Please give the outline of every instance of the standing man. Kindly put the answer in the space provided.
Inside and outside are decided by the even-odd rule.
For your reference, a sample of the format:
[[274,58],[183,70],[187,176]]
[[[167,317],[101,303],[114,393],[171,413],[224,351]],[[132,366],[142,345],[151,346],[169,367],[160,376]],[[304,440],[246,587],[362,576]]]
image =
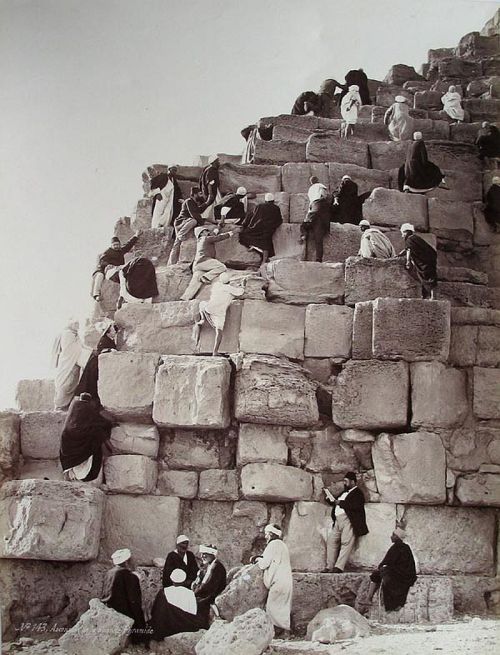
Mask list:
[[206,209],[214,203],[220,186],[219,173],[220,162],[218,158],[216,158],[206,167],[203,170],[199,179],[200,192]]
[[198,572],[197,578],[193,584],[192,588],[196,596],[198,608],[198,617],[201,622],[201,628],[208,629],[209,625],[210,606],[213,604],[217,596],[223,591],[226,586],[226,570],[224,566],[218,559],[218,551],[216,547],[211,545],[200,545],[199,551],[203,564],[203,569]]
[[167,587],[172,584],[171,575],[174,570],[180,569],[186,573],[186,579],[182,585],[190,589],[198,573],[199,568],[194,555],[189,549],[189,538],[182,534],[177,537],[176,544],[176,549],[168,554],[165,563],[162,576],[162,581],[163,587]]
[[274,253],[272,238],[275,231],[283,223],[280,208],[274,203],[274,195],[271,193],[266,193],[264,202],[257,205],[253,212],[248,215],[245,220],[237,223],[242,225],[242,230],[239,234],[239,240],[241,244],[262,254],[262,263],[266,263],[270,254]]
[[400,230],[405,242],[405,249],[400,254],[400,256],[406,255],[405,268],[408,270],[409,274],[420,282],[422,289],[422,298],[436,299],[437,275],[437,252],[432,245],[416,234],[413,225],[406,223],[401,226]]
[[[317,262],[322,262],[323,256],[323,242],[324,238],[330,231],[330,222],[332,218],[332,212],[330,204],[327,199],[327,187],[315,181],[311,186],[308,192],[310,203],[308,211],[300,227],[301,241],[305,241],[309,232],[312,233],[315,244],[315,256]],[[311,177],[311,181],[318,178]]]
[[208,206],[202,199],[199,187],[191,187],[190,197],[184,201],[179,215],[174,221],[175,233],[175,238],[167,265],[172,265],[177,264],[180,254],[182,242],[187,240],[192,233],[195,227],[200,226],[207,222],[213,223],[214,222],[203,218],[202,213]]
[[358,196],[358,186],[349,175],[344,175],[341,180],[340,184],[333,194],[333,201],[332,205],[333,217],[334,222],[345,224],[345,223],[358,224],[362,217],[362,204],[365,198],[365,194]]
[[153,198],[152,222],[150,227],[157,228],[168,226],[173,222],[180,212],[182,200],[182,192],[176,178],[177,169],[176,165],[168,168],[167,173],[161,173],[150,180],[151,190],[147,195]]
[[365,507],[365,501],[363,493],[356,485],[356,474],[352,472],[347,472],[344,478],[344,492],[336,499],[328,489],[324,489],[327,502],[333,506],[332,513],[332,529],[327,538],[327,568],[334,573],[340,573],[344,572],[345,567],[356,542],[356,538],[368,534],[368,529],[366,524]]
[[101,289],[104,278],[118,282],[118,278],[115,276],[124,265],[125,263],[124,255],[130,251],[137,241],[139,236],[138,230],[131,239],[130,239],[122,246],[119,238],[114,236],[111,240],[111,246],[99,256],[96,269],[93,274],[92,296],[98,303],[100,300]]

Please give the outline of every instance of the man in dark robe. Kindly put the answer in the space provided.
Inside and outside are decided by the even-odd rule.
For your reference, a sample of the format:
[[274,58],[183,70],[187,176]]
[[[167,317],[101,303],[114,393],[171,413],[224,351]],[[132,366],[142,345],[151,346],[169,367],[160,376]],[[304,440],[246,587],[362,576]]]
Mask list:
[[359,92],[361,99],[362,105],[372,105],[371,101],[367,76],[363,69],[359,69],[355,70],[350,70],[345,77],[345,84],[343,85],[337,84],[342,90],[340,97],[340,102],[348,92],[349,86],[356,85],[359,87]]
[[443,174],[437,165],[429,161],[425,144],[421,132],[415,132],[413,136],[414,140],[408,147],[407,151],[405,164],[400,167],[398,176],[399,190],[412,193],[425,193],[434,189],[440,186],[447,189]]
[[193,186],[191,189],[189,198],[183,201],[180,213],[174,222],[175,234],[175,239],[168,260],[168,265],[172,265],[177,264],[180,254],[182,242],[187,240],[193,234],[195,227],[203,225],[208,222],[214,224],[214,222],[203,218],[202,214],[209,205],[203,201],[199,187]]
[[124,255],[130,251],[138,240],[139,232],[135,232],[137,233],[122,246],[119,237],[113,237],[111,241],[111,247],[99,255],[97,265],[93,275],[92,296],[98,303],[100,300],[100,296],[102,284],[105,277],[114,281],[118,282],[116,275],[120,267],[125,264],[125,260]]
[[199,550],[204,566],[200,570],[193,586],[198,605],[198,616],[201,622],[201,627],[205,629],[209,628],[210,607],[214,602],[217,596],[223,591],[226,586],[226,570],[222,563],[217,559],[218,552],[216,547],[212,545],[201,545]]
[[181,569],[174,569],[169,579],[169,585],[159,590],[152,606],[150,626],[153,640],[162,641],[165,637],[182,632],[195,632],[202,628],[197,612],[197,604],[195,594],[186,584],[186,572]]
[[475,142],[479,151],[479,159],[483,160],[486,158],[493,158],[500,157],[500,132],[497,127],[485,121],[482,125],[479,131]]
[[335,92],[340,83],[333,79],[327,79],[321,84],[318,95],[319,102],[319,106],[316,112],[317,116],[325,118],[335,118],[338,114],[337,104],[336,103]]
[[323,242],[324,238],[330,231],[330,223],[333,217],[330,203],[327,198],[326,187],[323,187],[325,192],[311,202],[306,216],[300,227],[301,241],[304,241],[309,233],[312,234],[315,245],[315,258],[317,262],[322,262],[323,258]]
[[79,397],[75,397],[70,405],[61,436],[60,455],[60,461],[66,480],[90,481],[97,478],[101,469],[102,461],[102,445],[109,440],[113,423],[108,419],[101,415],[90,394],[82,393]]
[[225,207],[228,211],[225,212],[225,219],[231,219],[244,220],[246,212],[243,200],[247,194],[247,189],[241,186],[237,188],[236,192],[227,194],[218,202],[214,206],[214,216],[216,221],[221,221],[221,212]]
[[410,547],[404,542],[405,532],[400,528],[396,528],[391,536],[392,545],[387,552],[384,558],[376,570],[370,576],[371,583],[367,601],[371,603],[373,596],[378,588],[382,585],[382,594],[385,610],[389,612],[399,610],[405,605],[409,588],[414,584],[417,579],[415,561]]
[[307,91],[300,94],[295,101],[291,111],[291,115],[306,115],[312,112],[316,116],[320,106],[320,98],[315,92]]
[[496,176],[492,179],[492,183],[486,195],[484,214],[486,220],[493,230],[497,232],[500,230],[500,177]]
[[185,535],[178,535],[176,542],[176,549],[168,553],[163,570],[162,577],[162,581],[163,587],[167,587],[172,583],[170,577],[172,573],[175,569],[180,569],[186,573],[186,579],[183,585],[189,588],[196,578],[199,568],[194,555],[189,549],[189,538]]
[[131,643],[136,644],[149,641],[142,606],[142,595],[138,576],[130,570],[130,563],[131,553],[129,549],[119,549],[111,555],[114,566],[107,574],[105,581],[103,603],[118,612],[134,620],[130,635]]
[[[134,299],[139,299],[146,300],[158,295],[155,269],[153,263],[147,257],[135,257],[130,261],[120,270],[120,274],[125,282],[126,292]],[[124,290],[122,287],[120,293],[125,300],[129,300],[124,295]]]
[[96,328],[101,330],[101,335],[95,348],[89,358],[81,375],[75,394],[77,396],[83,393],[89,393],[100,408],[100,402],[98,394],[98,358],[101,353],[116,350],[116,330],[112,320],[105,318],[101,324],[96,324]]
[[425,298],[435,299],[436,295],[435,291],[437,284],[437,251],[425,240],[416,234],[413,225],[406,223],[401,226],[400,230],[402,235],[405,240],[405,249],[399,255],[406,255],[405,267],[413,277],[419,281],[422,287],[422,297]]
[[255,249],[262,254],[262,263],[267,262],[269,256],[274,254],[272,238],[275,231],[283,223],[280,209],[274,202],[274,197],[272,193],[265,193],[265,202],[258,204],[254,210],[242,221],[237,222],[243,227],[238,236],[241,244],[251,249]]
[[220,164],[219,159],[215,158],[208,166],[204,168],[199,179],[199,185],[200,191],[203,201],[206,205],[205,209],[212,205],[215,200],[220,186],[219,173],[219,168]]
[[344,175],[339,186],[333,194],[332,213],[333,211],[332,221],[343,224],[348,223],[358,225],[362,217],[362,205],[364,201],[369,194],[358,195],[358,186],[349,175]]

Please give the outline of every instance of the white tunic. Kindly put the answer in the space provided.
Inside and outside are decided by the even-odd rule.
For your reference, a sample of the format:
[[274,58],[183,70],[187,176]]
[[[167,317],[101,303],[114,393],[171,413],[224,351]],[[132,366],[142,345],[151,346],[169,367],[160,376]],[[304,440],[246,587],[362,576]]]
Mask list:
[[169,179],[164,188],[160,190],[156,190],[159,195],[161,195],[161,200],[156,200],[152,218],[152,228],[156,228],[168,226],[171,224],[172,220],[174,200],[174,191],[175,191],[173,182]]
[[361,105],[361,99],[360,95],[358,91],[349,91],[342,100],[341,105],[341,112],[343,120],[349,125],[356,124],[358,119],[358,112]]
[[441,97],[441,102],[442,100],[444,110],[452,119],[462,121],[464,120],[464,110],[461,104],[461,95],[457,92],[449,92],[449,91]]
[[77,332],[67,327],[61,334],[60,339],[60,349],[57,355],[56,364],[56,369],[54,378],[55,386],[55,398],[54,403],[56,408],[65,408],[71,401],[78,383],[80,374],[80,368],[84,368],[92,351],[83,347]]
[[275,626],[290,631],[290,620],[293,585],[292,573],[288,548],[281,539],[273,539],[268,544],[263,553],[262,558],[258,560],[258,565],[264,572],[264,584],[269,591],[266,606],[266,612]]

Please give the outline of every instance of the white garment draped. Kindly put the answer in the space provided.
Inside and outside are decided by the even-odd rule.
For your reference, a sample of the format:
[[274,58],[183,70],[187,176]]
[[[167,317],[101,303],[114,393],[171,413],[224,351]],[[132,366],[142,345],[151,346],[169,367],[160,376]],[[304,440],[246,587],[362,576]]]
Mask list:
[[384,115],[384,122],[387,126],[391,139],[395,141],[410,140],[412,137],[414,129],[414,120],[409,114],[409,108],[406,103],[394,102]]
[[174,185],[170,178],[163,189],[157,189],[152,192],[151,195],[155,195],[159,194],[161,196],[161,200],[157,200],[155,204],[152,219],[152,228],[157,228],[171,225],[174,205]]
[[341,112],[343,120],[349,125],[353,125],[357,123],[358,117],[358,112],[361,105],[361,99],[360,95],[358,91],[349,91],[342,100],[341,105]]
[[56,367],[54,379],[55,385],[55,397],[54,402],[55,408],[66,408],[72,399],[80,377],[80,368],[84,368],[92,351],[88,348],[84,348],[76,331],[70,328],[66,328],[61,333],[58,347],[54,362]]
[[359,255],[365,258],[375,258],[384,259],[397,256],[395,250],[391,242],[386,235],[376,228],[369,228],[362,233],[360,245]]
[[190,614],[196,615],[197,611],[197,601],[194,592],[190,589],[180,586],[170,586],[164,589],[164,594],[166,599],[169,603]]
[[457,92],[451,92],[449,91],[441,97],[441,101],[443,104],[443,108],[446,113],[454,120],[464,121],[464,110],[461,104],[461,95]]
[[290,619],[293,584],[292,573],[288,548],[281,539],[274,539],[269,542],[264,551],[261,559],[257,561],[258,565],[264,572],[264,584],[269,591],[266,606],[266,612],[275,626],[290,631]]

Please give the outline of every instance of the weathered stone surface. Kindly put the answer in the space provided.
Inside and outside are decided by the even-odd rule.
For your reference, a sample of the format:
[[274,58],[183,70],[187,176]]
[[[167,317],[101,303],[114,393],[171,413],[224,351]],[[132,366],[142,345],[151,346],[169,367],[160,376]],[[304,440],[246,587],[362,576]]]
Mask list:
[[106,459],[104,466],[104,473],[107,490],[113,493],[136,494],[148,494],[152,493],[156,486],[157,478],[157,463],[152,459],[143,455],[114,455]]
[[286,163],[282,168],[282,180],[283,190],[291,194],[307,193],[310,185],[309,180],[311,176],[317,176],[320,183],[325,184],[328,188],[329,184],[329,174],[327,165],[323,163]]
[[197,497],[198,487],[198,473],[193,471],[161,470],[158,475],[157,488],[160,495],[177,496],[186,499],[191,499]]
[[373,303],[373,318],[372,351],[374,357],[382,359],[403,359],[407,361],[433,360],[444,361],[448,359],[450,344],[450,304],[445,301],[431,302],[419,299],[405,299],[377,298]]
[[476,357],[478,333],[478,326],[470,325],[453,325],[451,331],[451,335],[449,359],[450,364],[461,367],[472,366],[476,363]]
[[352,359],[372,359],[372,342],[373,320],[373,301],[367,301],[365,302],[357,302],[354,309],[353,324],[352,351]]
[[[484,99],[471,98],[464,100],[463,105],[464,109],[469,112],[471,121],[485,121],[494,122],[498,120],[498,116],[500,113],[500,100],[496,98]],[[487,68],[486,75],[498,75],[499,69],[498,64]]]
[[327,384],[332,374],[332,361],[329,359],[309,358],[305,358],[303,364],[304,368],[309,371],[314,379],[324,384]]
[[332,417],[335,424],[342,428],[379,429],[404,427],[407,422],[407,414],[409,383],[408,365],[403,362],[358,361],[352,360],[347,362],[342,371],[336,379],[332,391]]
[[471,242],[472,236],[474,232],[472,209],[469,203],[453,201],[446,201],[431,197],[428,201],[430,230],[439,237],[454,241],[462,241]]
[[289,549],[292,569],[302,571],[322,571],[326,564],[326,539],[328,530],[331,525],[331,508],[324,503],[299,501],[294,504],[290,519],[287,536],[285,540]]
[[432,141],[426,143],[429,160],[436,164],[442,170],[452,170],[461,171],[467,173],[474,173],[478,172],[479,168],[476,150],[473,144],[452,142],[448,141]]
[[369,160],[368,147],[365,142],[348,139],[341,139],[337,136],[327,133],[318,133],[311,136],[307,142],[306,147],[306,160],[312,162],[332,162],[353,164],[367,168],[369,167]]
[[373,442],[375,439],[374,435],[367,431],[363,430],[352,429],[348,429],[341,432],[341,439],[345,441],[354,443]]
[[249,500],[261,500],[271,502],[278,502],[310,499],[313,492],[312,475],[300,469],[276,464],[254,463],[245,465],[241,470],[241,489],[243,497]]
[[58,411],[42,411],[40,412],[32,412],[22,415],[21,421],[20,438],[20,444],[22,456],[34,459],[54,459],[59,456],[60,440],[63,427],[66,416],[66,412]]
[[420,285],[405,271],[403,259],[392,259],[388,260],[368,259],[357,257],[348,257],[345,266],[345,304],[353,304],[363,301],[372,300],[379,297],[400,298],[416,298],[421,297]]
[[493,369],[478,367],[473,368],[473,407],[474,413],[477,417],[485,419],[500,419],[500,369]]
[[206,630],[199,630],[195,632],[183,632],[172,635],[163,639],[160,646],[155,646],[155,651],[156,655],[194,655],[196,646],[199,642],[206,632]]
[[460,425],[466,417],[468,411],[467,390],[467,377],[465,371],[449,367],[437,361],[430,362],[416,362],[411,365],[411,392],[412,414],[411,422],[412,426],[420,426],[434,428],[445,428]]
[[481,367],[496,367],[500,366],[500,328],[495,326],[480,326],[478,330],[477,357],[476,364]]
[[302,162],[306,161],[305,145],[307,138],[300,142],[296,140],[279,140],[273,135],[273,141],[256,140],[255,147],[254,164],[285,164],[288,162]]
[[104,495],[101,491],[91,486],[81,483],[38,480],[8,481],[0,490],[0,532],[3,538],[1,542],[2,552],[0,557],[27,559],[38,559],[64,561],[86,561],[96,557],[98,551]]
[[450,127],[448,122],[444,120],[432,120],[427,118],[421,119],[416,118],[414,121],[414,130],[422,132],[424,140],[446,140],[450,139]]
[[152,425],[144,425],[132,423],[121,423],[120,425],[112,429],[110,440],[114,455],[127,454],[143,455],[155,459],[158,453],[159,441],[159,436],[157,428]]
[[440,298],[449,301],[452,305],[461,306],[469,306],[488,307],[493,304],[491,293],[491,289],[477,284],[472,284],[464,282],[454,282],[440,281],[438,285]]
[[36,479],[63,480],[63,473],[59,459],[36,459],[32,460],[28,459],[24,459],[21,468],[16,477],[18,479]]
[[0,414],[0,483],[6,478],[14,477],[19,462],[20,448],[20,418],[17,413],[10,411],[2,411]]
[[447,267],[442,265],[439,269],[438,277],[439,279],[454,282],[466,282],[478,285],[488,285],[488,275],[485,273],[464,267],[454,266]]
[[376,225],[401,226],[403,216],[405,220],[411,223],[418,229],[426,230],[428,225],[427,212],[427,202],[424,196],[416,194],[401,194],[401,192],[395,189],[376,188],[372,192],[370,196],[363,205],[363,217]]
[[273,464],[287,464],[288,450],[286,442],[287,436],[289,429],[277,426],[269,426],[240,423],[237,450],[237,462],[238,466],[243,466],[246,464],[259,462]]
[[308,211],[309,207],[309,199],[307,193],[298,193],[290,196],[290,222],[293,223],[298,224],[302,223]]
[[[167,356],[162,359],[162,363],[157,373],[153,407],[153,421],[163,427],[226,428],[229,424],[229,387],[231,371],[230,365],[225,359],[189,356]],[[185,401],[186,396],[190,398],[189,405]]]
[[390,185],[390,177],[388,172],[367,168],[348,163],[346,164],[328,163],[329,180],[330,188],[332,192],[340,185],[341,180],[344,175],[349,175],[358,186],[358,194],[367,193],[377,187],[384,187],[388,188]]
[[[158,266],[156,269],[156,278],[158,290],[158,295],[153,298],[153,304],[170,301],[179,300],[186,289],[191,278],[191,272],[188,263],[181,263],[171,266]],[[138,308],[144,305],[137,305]]]
[[272,165],[242,165],[227,163],[220,166],[220,187],[222,193],[234,192],[240,186],[244,186],[248,192],[259,193],[281,191],[281,167]]
[[147,418],[151,416],[154,392],[155,376],[159,358],[158,354],[147,354],[127,352],[102,353],[99,357],[99,370],[98,391],[101,402],[105,409],[122,419],[130,419]]
[[301,144],[305,144],[314,130],[310,128],[304,128],[296,126],[276,125],[273,129],[273,141],[283,141],[287,142],[292,141]]
[[355,453],[352,447],[342,441],[340,433],[333,426],[329,426],[321,430],[315,430],[310,432],[310,436],[311,454],[305,466],[306,469],[312,472],[326,472],[336,474],[340,474],[350,470],[357,470],[358,464]]
[[416,92],[414,98],[414,107],[424,109],[436,109],[440,110],[442,106],[441,99],[441,93],[437,91],[430,91],[424,91]]
[[243,304],[240,337],[240,347],[243,352],[250,353],[257,353],[287,357],[293,359],[303,359],[304,353],[304,340],[305,308],[281,304],[269,303],[265,301],[253,300],[246,300]]
[[254,608],[237,617],[230,623],[223,621],[215,621],[195,647],[196,655],[245,655],[261,655],[268,647],[274,636],[274,626],[267,614],[261,608]]
[[239,496],[238,483],[238,473],[236,470],[214,469],[204,470],[200,472],[198,498],[206,500],[229,501],[237,500]]
[[352,308],[343,306],[311,304],[307,306],[305,317],[305,342],[304,353],[306,357],[329,357],[339,359],[346,359],[350,356],[351,350],[353,316],[354,312]]
[[151,227],[153,204],[153,198],[142,198],[138,201],[131,218],[131,226],[133,230],[143,230]]
[[288,258],[300,261],[305,259],[305,252],[306,248],[305,243],[300,240],[300,226],[296,224],[288,224],[284,223],[278,227],[273,236],[273,245],[276,257],[281,258]]
[[237,616],[243,614],[250,609],[257,608],[264,608],[268,593],[263,581],[263,571],[255,564],[250,564],[242,567],[237,571],[225,589],[217,598],[215,603],[220,613],[221,618],[226,620],[231,621]]
[[278,259],[267,265],[267,275],[269,279],[267,294],[268,300],[296,304],[325,303],[340,302],[344,293],[344,264],[337,264],[313,262],[299,262],[289,259]]
[[402,95],[407,98],[409,107],[413,106],[413,94],[399,85],[385,85],[385,84],[378,87],[376,94],[376,105],[386,108],[393,104],[397,95]]
[[445,483],[446,469],[445,451],[440,436],[429,432],[417,432],[397,435],[381,434],[377,439],[372,450],[372,454],[378,490],[381,496],[381,502],[387,502],[421,504],[438,504],[446,502],[446,487]]
[[217,432],[207,431],[175,430],[175,433],[166,434],[162,435],[159,457],[165,461],[169,468],[190,470],[219,468],[220,446]]
[[367,619],[354,609],[348,605],[341,604],[335,607],[331,607],[323,609],[312,619],[308,625],[306,635],[308,640],[324,643],[334,643],[341,640],[368,636],[371,631]]
[[455,492],[457,498],[462,505],[471,506],[487,506],[500,507],[500,475],[495,473],[474,473],[460,476],[459,476],[456,483]]
[[390,537],[395,526],[396,518],[396,505],[387,503],[376,502],[378,503],[367,503],[365,506],[367,525],[369,530],[369,534],[357,539],[354,549],[350,557],[348,567],[356,570],[363,569],[371,570],[379,564],[383,556],[387,551],[391,544]]
[[382,170],[389,170],[399,168],[405,161],[409,141],[403,141],[401,142],[374,142],[369,144],[369,151],[372,168]]
[[50,379],[22,379],[17,383],[16,392],[16,403],[19,410],[23,412],[35,412],[52,410],[54,406],[54,381]]
[[129,632],[134,622],[131,618],[108,607],[98,599],[90,599],[88,610],[82,615],[77,623],[60,637],[59,644],[68,655],[113,655],[122,651],[125,646]]
[[[155,266],[161,265],[166,266],[174,240],[174,229],[172,225],[168,227],[141,229],[138,240],[133,249],[133,255],[145,257],[152,260]],[[151,222],[151,213],[149,219]]]
[[452,323],[456,325],[493,325],[500,326],[500,310],[475,307],[454,307],[452,310]]
[[[450,507],[430,507],[408,506],[405,514],[407,541],[418,556],[422,574],[473,574],[492,575],[494,564],[494,537],[495,523],[494,510]],[[428,529],[431,524],[433,528],[433,538],[429,540]]]
[[317,385],[306,376],[302,368],[294,364],[275,358],[260,356],[246,356],[236,376],[235,391],[235,416],[240,422],[261,423],[305,427],[316,423],[319,416],[315,392]]
[[121,494],[107,496],[103,522],[102,555],[109,558],[116,549],[126,546],[131,549],[136,563],[142,565],[152,565],[154,558],[163,557],[175,547],[175,540],[179,532],[180,508],[180,499],[175,497],[146,495],[133,496]]

